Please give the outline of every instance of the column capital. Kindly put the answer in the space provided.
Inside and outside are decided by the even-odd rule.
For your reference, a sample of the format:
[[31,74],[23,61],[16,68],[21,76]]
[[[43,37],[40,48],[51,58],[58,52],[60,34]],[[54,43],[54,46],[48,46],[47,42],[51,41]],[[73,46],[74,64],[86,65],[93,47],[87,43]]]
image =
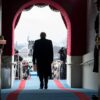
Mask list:
[[6,40],[0,40],[0,46],[1,44],[4,45],[6,44]]

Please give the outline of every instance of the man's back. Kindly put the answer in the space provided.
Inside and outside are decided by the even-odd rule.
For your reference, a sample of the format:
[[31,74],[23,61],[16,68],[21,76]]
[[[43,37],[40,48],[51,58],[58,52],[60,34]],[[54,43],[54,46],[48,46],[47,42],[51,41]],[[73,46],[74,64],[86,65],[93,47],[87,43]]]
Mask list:
[[46,36],[45,32],[41,32],[40,37],[42,38],[40,39],[35,41],[33,49],[33,65],[37,65],[37,72],[39,77],[40,83],[40,89],[44,89],[43,88],[47,89],[48,87],[48,77],[52,78],[51,77],[51,73],[52,75],[51,68],[51,64],[53,60],[53,48],[52,41],[47,39],[46,40]]
[[37,60],[37,63],[41,63],[52,62],[53,60],[53,50],[52,41],[47,39],[38,39],[40,40],[36,40],[34,46],[34,52],[33,57],[34,55]]

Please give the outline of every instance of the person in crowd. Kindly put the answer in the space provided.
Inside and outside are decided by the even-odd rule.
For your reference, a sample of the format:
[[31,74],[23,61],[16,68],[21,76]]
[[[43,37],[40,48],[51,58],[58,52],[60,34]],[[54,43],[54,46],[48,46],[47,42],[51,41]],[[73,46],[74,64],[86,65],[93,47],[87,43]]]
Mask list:
[[66,79],[66,50],[63,46],[59,51],[58,53],[60,54],[61,65],[60,68],[60,79]]

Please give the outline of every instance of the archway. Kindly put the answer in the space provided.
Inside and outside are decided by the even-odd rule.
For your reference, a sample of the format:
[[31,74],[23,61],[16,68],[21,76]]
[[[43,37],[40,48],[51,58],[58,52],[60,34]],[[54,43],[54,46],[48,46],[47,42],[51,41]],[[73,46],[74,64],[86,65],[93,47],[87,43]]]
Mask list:
[[23,10],[26,8],[31,7],[29,6],[35,5],[41,3],[47,5],[49,5],[60,11],[64,21],[65,25],[67,29],[66,33],[67,31],[67,42],[66,40],[67,44],[67,47],[66,45],[67,49],[66,52],[67,50],[67,55],[70,55],[71,53],[71,23],[67,13],[66,12],[60,5],[55,2],[50,0],[45,0],[41,1],[37,0],[39,1],[31,1],[27,3],[24,4],[16,13],[13,21],[12,28],[13,42],[12,40],[13,44],[13,51],[12,49],[13,53],[11,54],[14,54],[14,30],[17,22],[15,22],[19,19],[18,18]]
[[[15,38],[14,40],[16,41],[15,43],[15,47],[18,51],[19,49],[19,56],[20,54],[23,58],[23,60],[26,60],[31,63],[30,64],[32,67],[32,51],[33,51],[30,43],[34,43],[35,40],[38,39],[41,31],[45,31],[47,34],[47,39],[51,39],[53,44],[54,57],[53,55],[54,60],[52,65],[53,65],[52,75],[53,77],[51,78],[62,79],[66,79],[66,73],[66,67],[60,67],[59,62],[60,64],[62,63],[61,60],[63,60],[61,55],[60,54],[59,50],[64,51],[63,50],[65,51],[66,45],[66,34],[67,36],[66,30],[67,30],[64,23],[61,15],[59,11],[57,10],[52,10],[48,5],[46,6],[39,7],[36,5],[30,8],[32,9],[24,10],[22,13],[19,21],[16,27],[14,32]],[[28,54],[25,52],[25,54],[21,52],[24,52],[22,49],[21,51],[20,44],[24,49],[25,47],[31,52]],[[62,47],[65,48],[61,50]],[[66,59],[65,56],[64,59]],[[62,69],[59,68],[64,68]]]
[[[70,43],[71,45],[70,39],[71,41],[71,23],[67,13],[66,12],[60,5],[55,2],[50,0],[45,0],[41,1],[37,0],[39,1],[31,1],[25,4],[19,9],[15,15],[12,26],[12,36],[14,33],[14,27],[15,29],[17,19],[21,12],[26,8],[33,5],[41,3],[44,4],[52,6],[56,9],[60,11],[62,16],[63,17],[65,22],[65,26],[66,26],[68,31],[66,32],[68,33],[67,37],[67,41],[66,42],[68,43],[67,48],[67,55],[70,55],[71,51],[71,47]],[[13,55],[14,53],[14,45],[13,47]],[[14,41],[15,40],[11,41],[14,42]]]
[[[85,49],[86,45],[85,46],[86,40],[85,42],[86,32],[86,16],[83,17],[83,15],[86,15],[86,9],[85,4],[86,6],[86,0],[84,1],[78,0],[77,3],[70,1],[71,0],[65,1],[57,1],[57,3],[53,1],[49,0],[40,0],[34,1],[34,0],[26,3],[26,1],[22,1],[20,2],[16,1],[15,3],[13,0],[13,3],[6,3],[7,7],[4,7],[5,13],[3,15],[3,25],[4,25],[3,29],[3,33],[5,37],[8,41],[7,45],[5,46],[4,53],[9,59],[10,63],[11,62],[14,54],[14,39],[13,37],[14,33],[14,29],[16,22],[16,21],[18,17],[22,11],[23,10],[29,6],[34,5],[32,4],[37,4],[41,3],[45,4],[50,5],[59,10],[61,13],[65,22],[65,24],[68,30],[68,34],[67,38],[68,42],[67,49],[67,55],[69,55],[69,71],[70,69],[69,78],[74,78],[73,83],[73,84],[75,83],[74,87],[78,85],[78,82],[80,85],[80,80],[78,79],[79,75],[81,80],[81,76],[77,72],[80,72],[81,75],[80,69],[79,71],[80,67],[81,66],[77,66],[81,63],[81,56],[85,53]],[[8,21],[8,16],[5,16],[11,14],[10,21]],[[11,12],[9,8],[13,9],[15,9]],[[12,34],[8,36],[6,33],[10,33]],[[72,84],[72,79],[70,80],[70,84]],[[69,14],[70,18],[70,21],[68,15]],[[10,48],[8,51],[7,48]],[[75,81],[75,80],[77,80],[76,84]],[[7,22],[5,25],[5,21]],[[60,3],[61,5],[61,6],[59,5]],[[8,66],[8,64],[6,64],[7,66]],[[72,71],[73,71],[75,72],[73,73]],[[76,75],[75,73],[76,73],[78,74]],[[16,3],[16,2],[17,2],[17,6]],[[67,13],[65,12],[68,12],[68,14]],[[77,63],[76,65],[74,64]],[[9,67],[10,68],[12,67]],[[73,70],[72,69],[73,67]],[[72,74],[74,75],[71,75]]]

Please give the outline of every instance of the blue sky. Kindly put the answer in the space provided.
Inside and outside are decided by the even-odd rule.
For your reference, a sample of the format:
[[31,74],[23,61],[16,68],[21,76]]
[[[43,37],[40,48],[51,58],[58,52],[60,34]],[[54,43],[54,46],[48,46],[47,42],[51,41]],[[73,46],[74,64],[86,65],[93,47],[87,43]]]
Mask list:
[[18,24],[17,25],[15,31],[15,40],[14,42],[18,44],[23,43],[27,43],[27,38],[29,38],[31,40],[35,40],[40,38],[40,32],[43,31],[47,33],[47,38],[52,40],[54,45],[63,46],[67,45],[66,44],[67,32],[67,30],[62,19],[60,12],[57,11],[57,12],[51,10],[48,6],[40,8],[35,6],[30,10],[28,11],[23,11]]

